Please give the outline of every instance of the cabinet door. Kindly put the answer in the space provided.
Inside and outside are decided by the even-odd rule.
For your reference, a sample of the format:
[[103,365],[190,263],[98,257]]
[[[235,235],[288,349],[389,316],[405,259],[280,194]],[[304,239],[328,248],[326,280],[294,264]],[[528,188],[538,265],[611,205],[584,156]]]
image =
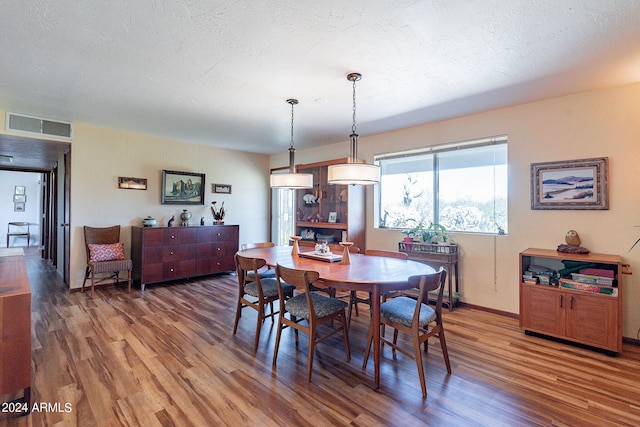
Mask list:
[[613,297],[598,295],[576,295],[568,294],[567,317],[567,336],[586,344],[616,350],[618,346],[619,339],[618,335],[617,306],[617,300]]
[[546,334],[558,336],[563,336],[565,331],[565,315],[564,308],[567,303],[567,296],[565,292],[561,292],[551,288],[543,287],[539,285],[522,285],[522,309],[520,315],[521,327],[525,329]]

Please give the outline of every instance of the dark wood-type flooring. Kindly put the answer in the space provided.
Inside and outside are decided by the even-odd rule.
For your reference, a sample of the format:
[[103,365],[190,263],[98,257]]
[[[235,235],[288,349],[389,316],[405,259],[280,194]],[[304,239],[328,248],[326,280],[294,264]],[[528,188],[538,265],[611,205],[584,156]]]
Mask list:
[[361,368],[368,318],[367,309],[361,305],[360,316],[352,320],[350,339],[352,359],[347,363],[340,335],[318,345],[311,384],[306,383],[307,337],[301,334],[297,350],[291,329],[284,331],[276,371],[271,368],[276,330],[266,321],[256,356],[252,355],[256,313],[245,308],[236,337],[232,333],[237,288],[235,275],[225,274],[194,281],[148,286],[143,296],[138,288],[128,295],[123,287],[100,288],[92,301],[87,293],[69,292],[50,268],[36,257],[26,258],[33,295],[32,318],[32,338],[33,402],[49,404],[49,409],[21,417],[0,413],[0,426],[323,426],[327,425],[388,426],[587,426],[640,425],[640,347],[625,343],[623,353],[615,358],[596,351],[524,334],[514,319],[463,307],[445,313],[444,321],[453,373],[447,376],[438,340],[431,340],[426,363],[428,398],[422,399],[415,363],[401,354],[394,358],[389,348],[384,348],[379,391],[373,388],[373,360],[364,372]]

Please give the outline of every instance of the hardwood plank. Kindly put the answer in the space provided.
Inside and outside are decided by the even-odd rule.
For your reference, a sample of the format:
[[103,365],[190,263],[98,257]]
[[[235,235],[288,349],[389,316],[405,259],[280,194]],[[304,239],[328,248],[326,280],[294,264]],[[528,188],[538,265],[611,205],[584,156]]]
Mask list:
[[31,260],[26,264],[32,288],[32,325],[33,402],[71,404],[71,412],[40,411],[24,417],[0,414],[1,426],[161,426],[221,425],[302,426],[331,425],[533,426],[640,425],[640,347],[624,343],[623,353],[615,357],[575,345],[523,334],[516,319],[463,307],[444,314],[444,324],[453,373],[447,376],[438,340],[431,341],[425,361],[428,398],[422,400],[415,361],[383,348],[380,390],[373,389],[373,364],[361,369],[369,317],[364,305],[350,327],[351,361],[346,363],[341,337],[333,337],[317,347],[312,383],[306,383],[307,338],[302,334],[297,344],[292,330],[283,331],[277,370],[271,370],[275,330],[269,319],[264,324],[257,354],[253,354],[256,313],[244,309],[236,336],[232,336],[237,284],[234,275],[223,274],[189,282],[180,281],[146,288],[144,295],[136,288],[128,295],[123,287],[98,288],[92,301],[86,294],[67,291],[49,265]]

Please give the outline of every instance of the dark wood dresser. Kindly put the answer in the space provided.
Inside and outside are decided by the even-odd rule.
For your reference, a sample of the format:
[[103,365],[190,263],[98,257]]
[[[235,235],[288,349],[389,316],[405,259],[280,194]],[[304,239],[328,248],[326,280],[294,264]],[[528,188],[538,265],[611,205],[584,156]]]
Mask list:
[[143,291],[145,285],[149,284],[213,274],[235,269],[234,256],[238,249],[239,235],[239,225],[214,225],[212,226],[159,227],[132,227],[131,246],[131,258],[133,262],[133,268],[132,277],[135,283],[140,283]]
[[26,413],[30,412],[31,397],[31,293],[25,265],[24,256],[0,256],[0,395],[16,392],[23,390],[24,396],[21,403],[26,404],[22,412]]

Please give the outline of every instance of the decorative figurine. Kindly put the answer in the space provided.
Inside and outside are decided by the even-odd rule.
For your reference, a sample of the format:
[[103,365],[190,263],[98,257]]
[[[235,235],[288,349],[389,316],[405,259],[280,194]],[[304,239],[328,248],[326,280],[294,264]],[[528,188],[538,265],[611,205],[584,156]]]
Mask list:
[[574,246],[579,246],[581,243],[578,233],[574,230],[570,230],[566,233],[565,238],[565,240],[567,244]]
[[200,224],[202,226],[206,225],[205,224],[205,222],[204,217],[201,217]]
[[173,214],[171,218],[168,222],[168,227],[173,227],[175,221],[175,217]]
[[575,230],[569,230],[565,236],[565,240],[566,244],[562,244],[558,245],[557,251],[565,253],[587,254],[591,251],[581,246],[580,247],[581,241],[578,234]]

